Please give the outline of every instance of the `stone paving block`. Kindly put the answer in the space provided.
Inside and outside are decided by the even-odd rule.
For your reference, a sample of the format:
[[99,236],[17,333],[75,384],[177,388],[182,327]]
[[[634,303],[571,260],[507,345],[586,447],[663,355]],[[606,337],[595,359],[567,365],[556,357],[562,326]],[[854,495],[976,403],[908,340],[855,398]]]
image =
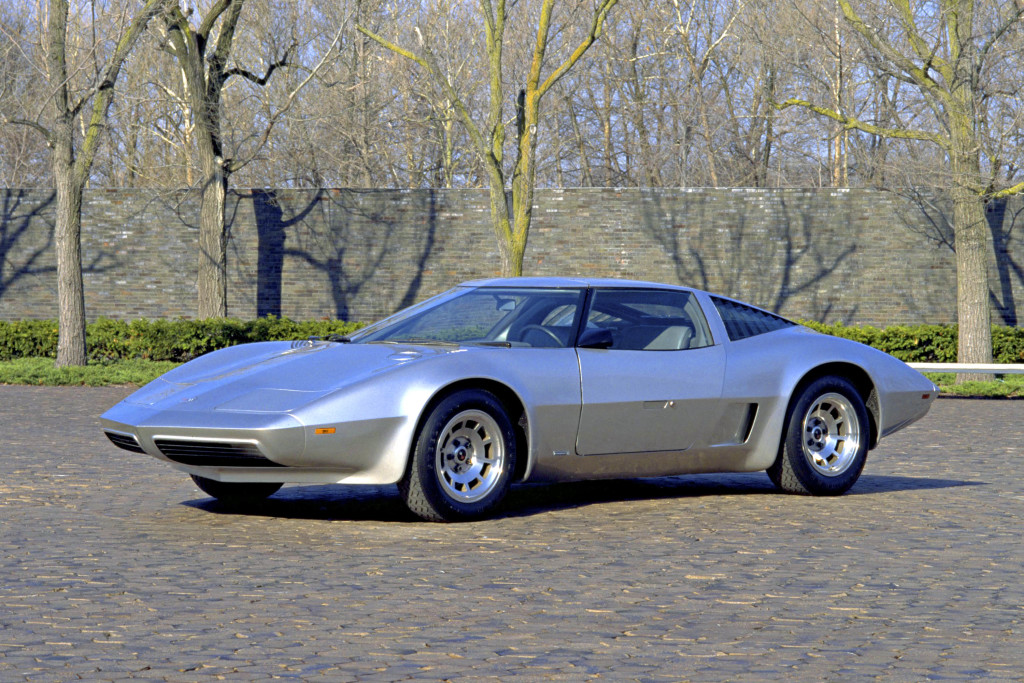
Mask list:
[[1018,578],[1024,555],[1018,536],[1024,520],[1024,402],[940,400],[925,420],[883,441],[854,490],[838,499],[778,495],[763,474],[678,477],[655,480],[519,486],[496,519],[441,526],[418,522],[404,510],[394,487],[287,486],[254,513],[228,511],[199,492],[186,476],[152,459],[115,450],[99,432],[97,414],[127,393],[125,389],[0,387],[0,680],[269,680],[566,680],[709,681],[732,680],[1019,680],[1024,667],[1024,587]]

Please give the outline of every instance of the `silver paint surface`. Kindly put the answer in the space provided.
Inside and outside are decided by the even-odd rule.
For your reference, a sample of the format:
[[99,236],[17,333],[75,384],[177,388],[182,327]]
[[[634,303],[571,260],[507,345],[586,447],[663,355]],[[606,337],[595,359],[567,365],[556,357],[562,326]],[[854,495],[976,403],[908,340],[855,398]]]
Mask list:
[[[135,435],[146,453],[165,460],[152,441],[154,437],[254,443],[265,457],[286,467],[209,467],[170,463],[180,470],[217,480],[322,483],[385,484],[397,482],[404,474],[419,422],[432,401],[455,385],[499,387],[523,407],[527,437],[518,457],[526,459],[522,479],[533,480],[658,476],[702,472],[753,471],[769,468],[777,455],[790,400],[804,378],[823,366],[841,363],[868,375],[877,400],[867,401],[883,437],[925,416],[938,391],[919,373],[887,354],[849,340],[822,335],[798,326],[731,342],[708,293],[681,287],[629,281],[549,278],[519,278],[466,283],[471,287],[606,288],[661,288],[694,292],[706,317],[715,343],[708,347],[670,351],[634,351],[572,348],[536,348],[472,345],[266,342],[237,346],[207,354],[160,377],[108,410],[101,419],[104,429]],[[508,406],[513,421],[519,418],[518,406]]]

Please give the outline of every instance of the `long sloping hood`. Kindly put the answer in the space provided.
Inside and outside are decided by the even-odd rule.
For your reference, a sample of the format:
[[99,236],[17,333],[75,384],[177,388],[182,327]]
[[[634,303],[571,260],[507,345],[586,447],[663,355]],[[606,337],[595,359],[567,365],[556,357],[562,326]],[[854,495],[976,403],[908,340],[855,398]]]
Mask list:
[[211,353],[183,365],[148,384],[125,399],[124,403],[148,406],[157,410],[220,410],[250,412],[287,412],[319,397],[409,363],[450,352],[453,348],[438,346],[402,346],[390,344],[362,344],[267,342],[236,346]]

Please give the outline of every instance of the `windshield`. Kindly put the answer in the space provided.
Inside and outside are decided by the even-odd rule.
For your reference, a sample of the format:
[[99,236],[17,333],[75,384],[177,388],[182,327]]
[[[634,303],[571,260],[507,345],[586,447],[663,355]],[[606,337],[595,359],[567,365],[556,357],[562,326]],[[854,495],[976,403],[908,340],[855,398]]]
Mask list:
[[352,339],[352,343],[438,343],[479,344],[496,343],[527,347],[565,347],[571,344],[584,293],[583,289],[552,289],[501,287],[457,288],[390,317],[368,328]]

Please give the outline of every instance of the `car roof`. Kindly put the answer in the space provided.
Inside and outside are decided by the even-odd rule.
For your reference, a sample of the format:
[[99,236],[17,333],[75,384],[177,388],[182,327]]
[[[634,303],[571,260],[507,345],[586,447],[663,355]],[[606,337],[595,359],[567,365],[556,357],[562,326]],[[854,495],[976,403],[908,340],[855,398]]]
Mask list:
[[471,287],[516,287],[569,289],[574,288],[610,288],[631,289],[642,288],[667,289],[681,291],[698,292],[717,300],[729,301],[744,307],[755,309],[775,317],[794,322],[788,318],[763,307],[748,303],[738,299],[686,286],[635,280],[607,278],[567,277],[512,277],[510,278],[496,278],[475,280],[463,282],[458,286]]
[[496,278],[476,280],[461,283],[465,286],[478,287],[525,287],[548,288],[583,288],[587,287],[604,288],[651,288],[674,289],[694,291],[692,288],[669,284],[644,281],[609,278],[563,277],[513,277],[511,278]]

